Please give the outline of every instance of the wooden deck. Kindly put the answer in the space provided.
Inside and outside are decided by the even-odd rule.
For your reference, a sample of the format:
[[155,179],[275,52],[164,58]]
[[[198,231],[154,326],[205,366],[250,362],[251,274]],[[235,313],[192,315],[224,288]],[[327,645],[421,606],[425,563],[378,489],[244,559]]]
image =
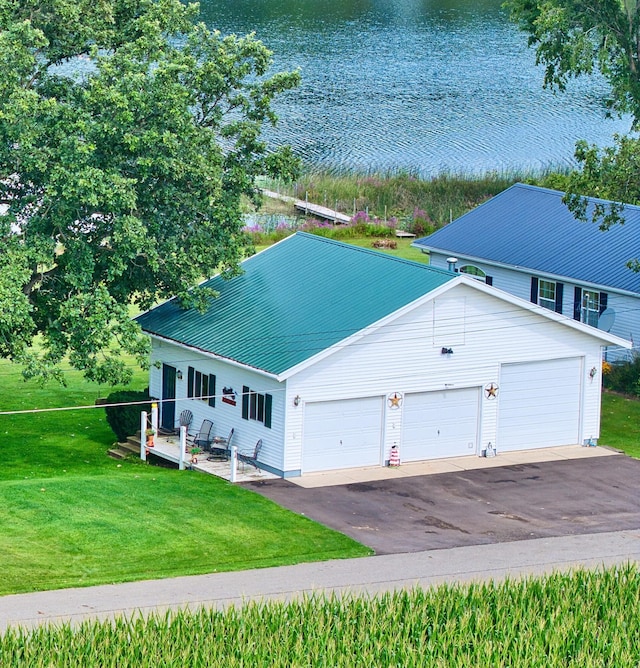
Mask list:
[[347,224],[351,222],[351,217],[348,215],[331,208],[319,205],[277,193],[273,191],[262,189],[262,192],[265,196],[291,203],[297,210],[314,217],[342,224]]
[[[231,477],[231,461],[207,461],[207,453],[202,453],[197,456],[197,463],[190,462],[191,455],[187,455],[184,468],[219,477],[229,481]],[[153,448],[149,448],[149,455],[179,465],[180,458],[179,437],[175,436],[158,435],[154,438],[155,443]],[[259,480],[274,479],[278,477],[266,471],[248,465],[243,468],[242,464],[238,463],[235,482],[239,483]]]

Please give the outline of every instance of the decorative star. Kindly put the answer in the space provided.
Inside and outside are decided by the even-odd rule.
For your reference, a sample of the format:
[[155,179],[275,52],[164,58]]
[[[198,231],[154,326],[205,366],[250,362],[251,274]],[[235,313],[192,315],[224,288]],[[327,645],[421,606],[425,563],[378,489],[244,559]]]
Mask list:
[[395,393],[389,397],[389,406],[396,409],[400,407],[401,401],[401,397],[402,396],[397,393]]
[[498,389],[499,389],[497,385],[495,383],[491,383],[485,387],[486,397],[488,399],[493,399],[497,397]]

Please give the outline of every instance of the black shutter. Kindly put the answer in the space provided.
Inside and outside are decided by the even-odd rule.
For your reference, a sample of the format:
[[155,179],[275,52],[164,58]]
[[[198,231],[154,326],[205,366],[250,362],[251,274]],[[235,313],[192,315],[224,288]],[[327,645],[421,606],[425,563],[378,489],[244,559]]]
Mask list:
[[243,386],[242,403],[242,419],[249,419],[249,398],[250,388],[247,386]]
[[265,409],[264,424],[266,428],[271,428],[272,422],[272,395],[268,394],[265,394],[265,402],[264,411]]
[[581,309],[582,289],[576,286],[574,289],[574,308],[573,319],[580,321],[581,319]]
[[194,395],[197,399],[202,397],[202,374],[199,370],[195,372]]
[[194,368],[190,366],[188,368],[187,391],[187,398],[191,398],[195,395],[193,394],[194,382]]
[[538,278],[533,276],[531,278],[531,283],[530,302],[537,304],[538,302]]
[[493,285],[493,277],[491,276],[486,275],[485,277],[485,281],[487,285]]
[[563,307],[563,283],[557,282],[556,281],[555,300],[555,311],[558,313],[562,313]]
[[209,394],[208,405],[215,408],[216,382],[216,378],[215,374],[209,374]]
[[608,294],[603,292],[600,292],[599,301],[599,314],[600,316],[607,307],[608,298]]

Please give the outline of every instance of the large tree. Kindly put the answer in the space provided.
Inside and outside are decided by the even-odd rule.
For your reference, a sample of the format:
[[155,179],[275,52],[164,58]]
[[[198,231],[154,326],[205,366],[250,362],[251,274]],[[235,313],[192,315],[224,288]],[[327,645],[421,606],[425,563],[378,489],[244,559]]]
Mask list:
[[[630,114],[632,129],[640,127],[640,9],[637,0],[507,0],[505,6],[510,10],[512,19],[529,35],[529,45],[536,48],[537,63],[545,66],[544,86],[564,90],[569,79],[599,71],[608,85],[609,93],[604,102],[608,113],[617,115]],[[582,141],[577,143],[575,156],[579,167],[566,177],[555,177],[555,184],[567,191],[565,201],[577,218],[598,223],[603,230],[624,221],[624,208],[621,202],[640,204],[640,140],[635,136],[616,136],[613,145],[602,149]],[[613,204],[588,205],[585,195],[613,200]],[[638,260],[631,260],[628,265],[636,271],[640,270]]]
[[610,113],[619,114],[631,113],[634,126],[640,122],[640,15],[637,0],[507,0],[504,5],[510,12],[511,17],[528,36],[529,45],[535,47],[537,62],[545,67],[544,85],[563,90],[570,79],[599,70],[609,86],[609,94],[605,101],[606,106]]
[[132,304],[144,310],[158,300],[177,294],[185,307],[201,307],[210,294],[192,287],[218,270],[233,275],[248,246],[242,233],[241,198],[257,198],[254,182],[258,173],[288,177],[298,165],[288,149],[270,150],[261,138],[262,124],[277,122],[272,107],[274,97],[298,84],[298,73],[270,73],[271,53],[254,37],[223,36],[194,21],[198,7],[169,0],[0,0],[0,200],[8,211],[0,217],[0,356],[24,363],[27,376],[59,376],[63,359],[99,382],[126,382],[130,374],[120,353],[135,354],[142,362],[147,352],[147,341],[128,315]]

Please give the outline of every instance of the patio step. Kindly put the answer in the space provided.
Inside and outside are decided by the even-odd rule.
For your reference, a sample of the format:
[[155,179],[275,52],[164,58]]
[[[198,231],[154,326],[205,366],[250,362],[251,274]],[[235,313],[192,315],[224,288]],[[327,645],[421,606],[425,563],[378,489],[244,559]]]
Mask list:
[[140,440],[139,436],[129,436],[127,441],[118,443],[115,447],[108,450],[108,455],[113,458],[118,459],[124,459],[131,455],[140,456]]

